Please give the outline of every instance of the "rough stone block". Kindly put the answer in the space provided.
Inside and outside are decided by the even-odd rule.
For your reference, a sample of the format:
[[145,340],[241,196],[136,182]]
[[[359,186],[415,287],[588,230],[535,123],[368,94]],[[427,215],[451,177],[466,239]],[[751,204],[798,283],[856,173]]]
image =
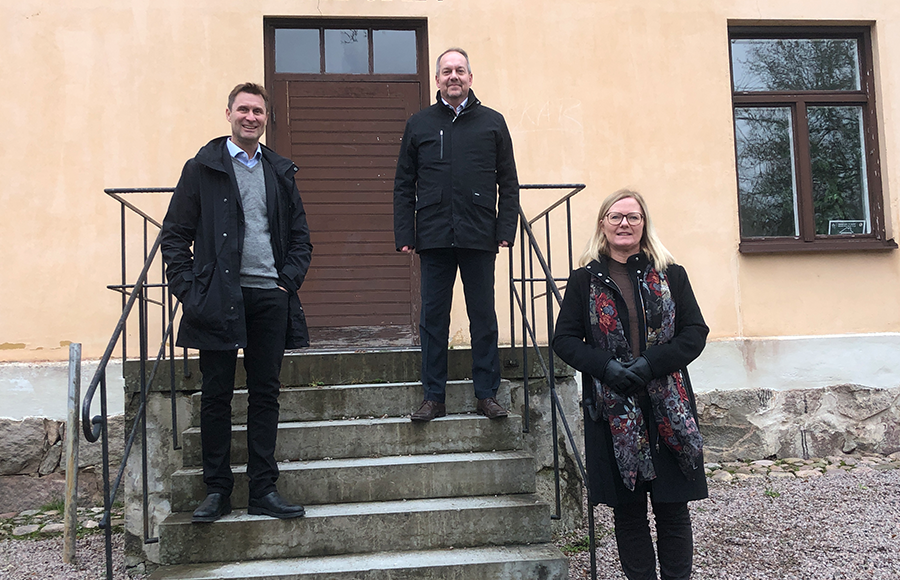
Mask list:
[[45,453],[49,446],[46,439],[45,419],[30,417],[19,421],[0,419],[0,475],[37,474]]
[[[42,477],[25,475],[0,476],[0,513],[33,509],[65,497],[65,476],[59,471]],[[79,505],[86,506],[94,506],[102,503],[103,486],[101,477],[92,468],[79,473],[78,490],[78,497]]]
[[[125,421],[124,415],[112,415],[108,420],[109,449],[111,470],[117,470],[121,462],[125,439],[124,427]],[[102,465],[102,439],[90,444],[85,440],[81,431],[78,436],[81,437],[79,448],[79,468]]]
[[712,461],[766,457],[820,457],[856,452],[892,453],[900,448],[900,389],[880,389],[851,385],[838,385],[820,389],[800,389],[788,391],[774,391],[766,389],[750,389],[739,391],[714,391],[697,394],[697,402],[701,430],[705,441],[706,459]]
[[47,475],[56,471],[59,466],[63,450],[62,442],[58,441],[50,447],[43,459],[39,467],[38,472],[41,476]]

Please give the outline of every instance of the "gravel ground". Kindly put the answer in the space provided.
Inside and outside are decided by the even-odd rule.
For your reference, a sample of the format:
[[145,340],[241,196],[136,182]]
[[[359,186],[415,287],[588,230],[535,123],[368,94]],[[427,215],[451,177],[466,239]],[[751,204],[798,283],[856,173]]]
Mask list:
[[[79,539],[76,544],[76,555],[77,561],[75,565],[66,564],[62,561],[63,537],[38,540],[33,539],[0,541],[0,579],[7,580],[100,580],[106,578],[105,543],[103,534],[95,534]],[[113,534],[114,576],[116,580],[128,579],[139,580],[146,577],[141,575],[132,577],[127,576],[124,571],[123,550],[123,533]]]
[[[807,479],[761,477],[729,482],[710,481],[710,499],[691,503],[695,543],[694,580],[897,580],[900,576],[900,468],[881,471],[864,468]],[[62,563],[62,538],[36,539],[5,539],[0,542],[0,580],[99,580],[106,577],[103,534],[92,534],[77,541],[77,566]],[[596,507],[598,579],[623,580],[616,552],[610,508]],[[566,548],[584,541],[587,527],[557,541],[570,557],[570,580],[589,579],[589,553]],[[114,534],[114,578],[125,580],[122,534]]]
[[[869,469],[851,471],[808,479],[763,477],[726,483],[710,481],[710,499],[691,503],[695,550],[693,580],[897,580],[900,576],[900,470],[877,471]],[[599,505],[595,510],[598,579],[623,580],[612,530],[612,509]],[[557,542],[570,556],[570,580],[589,579],[589,555],[587,551],[570,552],[566,547],[585,539],[586,527]]]

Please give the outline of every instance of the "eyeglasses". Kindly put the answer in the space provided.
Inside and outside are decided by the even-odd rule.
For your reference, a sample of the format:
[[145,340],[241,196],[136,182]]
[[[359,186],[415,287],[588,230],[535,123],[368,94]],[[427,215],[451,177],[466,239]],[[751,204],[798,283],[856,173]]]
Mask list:
[[641,224],[644,218],[644,217],[641,213],[635,212],[624,214],[616,212],[612,212],[605,215],[608,222],[612,225],[620,225],[623,219],[627,220],[628,224],[634,226]]

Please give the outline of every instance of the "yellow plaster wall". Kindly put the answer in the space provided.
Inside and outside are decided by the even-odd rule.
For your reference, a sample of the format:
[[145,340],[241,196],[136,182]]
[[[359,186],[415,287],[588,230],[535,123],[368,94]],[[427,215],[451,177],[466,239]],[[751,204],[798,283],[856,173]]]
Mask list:
[[[85,358],[99,357],[118,317],[120,298],[104,287],[118,281],[118,205],[101,193],[104,187],[174,186],[182,165],[205,141],[228,130],[223,118],[225,94],[237,82],[263,79],[263,16],[427,17],[431,61],[446,46],[461,45],[471,52],[475,90],[482,102],[504,113],[513,135],[521,183],[584,182],[589,188],[574,199],[577,249],[589,235],[599,202],[609,192],[627,185],[647,195],[662,239],[688,269],[714,338],[900,331],[900,301],[896,299],[900,266],[898,252],[819,255],[743,256],[739,254],[727,33],[728,22],[873,23],[886,220],[891,231],[898,219],[897,127],[900,80],[900,6],[893,0],[859,2],[808,0],[668,0],[620,1],[378,0],[148,1],[83,0],[64,2],[2,0],[0,78],[6,80],[6,136],[0,142],[4,178],[0,182],[0,361],[64,360],[68,341],[83,342]],[[497,287],[501,332],[506,330],[505,256],[500,256]],[[461,295],[456,295],[451,334],[465,340],[467,323]],[[533,214],[547,205],[552,195],[523,191],[525,210]],[[159,218],[165,210],[165,196],[143,196],[139,204]]]

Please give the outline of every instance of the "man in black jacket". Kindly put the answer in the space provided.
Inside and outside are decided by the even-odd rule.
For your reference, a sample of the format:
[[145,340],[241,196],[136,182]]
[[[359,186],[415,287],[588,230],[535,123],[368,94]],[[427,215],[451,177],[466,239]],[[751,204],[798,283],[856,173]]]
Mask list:
[[274,457],[278,420],[279,375],[285,348],[308,346],[306,323],[297,293],[309,267],[312,248],[305,214],[294,178],[297,166],[258,143],[267,125],[269,99],[264,87],[247,82],[236,87],[229,96],[226,117],[231,126],[232,136],[214,139],[186,163],[163,222],[161,247],[170,289],[184,307],[176,345],[198,349],[202,377],[201,432],[203,475],[208,495],[193,514],[193,522],[211,522],[231,512],[230,496],[235,482],[230,467],[231,409],[238,349],[243,349],[249,399],[247,430],[249,493],[249,513],[286,519],[304,515],[304,507],[287,503],[276,491],[278,468]]
[[441,54],[437,61],[436,83],[439,90],[436,104],[412,116],[407,123],[399,154],[394,187],[395,244],[399,252],[417,251],[420,257],[422,306],[420,328],[424,401],[410,419],[424,422],[445,415],[445,394],[451,301],[457,268],[461,275],[469,320],[473,360],[472,372],[478,412],[494,420],[509,414],[495,399],[500,380],[497,321],[494,305],[494,268],[498,247],[509,247],[513,243],[517,226],[519,189],[510,135],[502,115],[482,105],[470,88],[473,76],[466,52],[456,47]]

